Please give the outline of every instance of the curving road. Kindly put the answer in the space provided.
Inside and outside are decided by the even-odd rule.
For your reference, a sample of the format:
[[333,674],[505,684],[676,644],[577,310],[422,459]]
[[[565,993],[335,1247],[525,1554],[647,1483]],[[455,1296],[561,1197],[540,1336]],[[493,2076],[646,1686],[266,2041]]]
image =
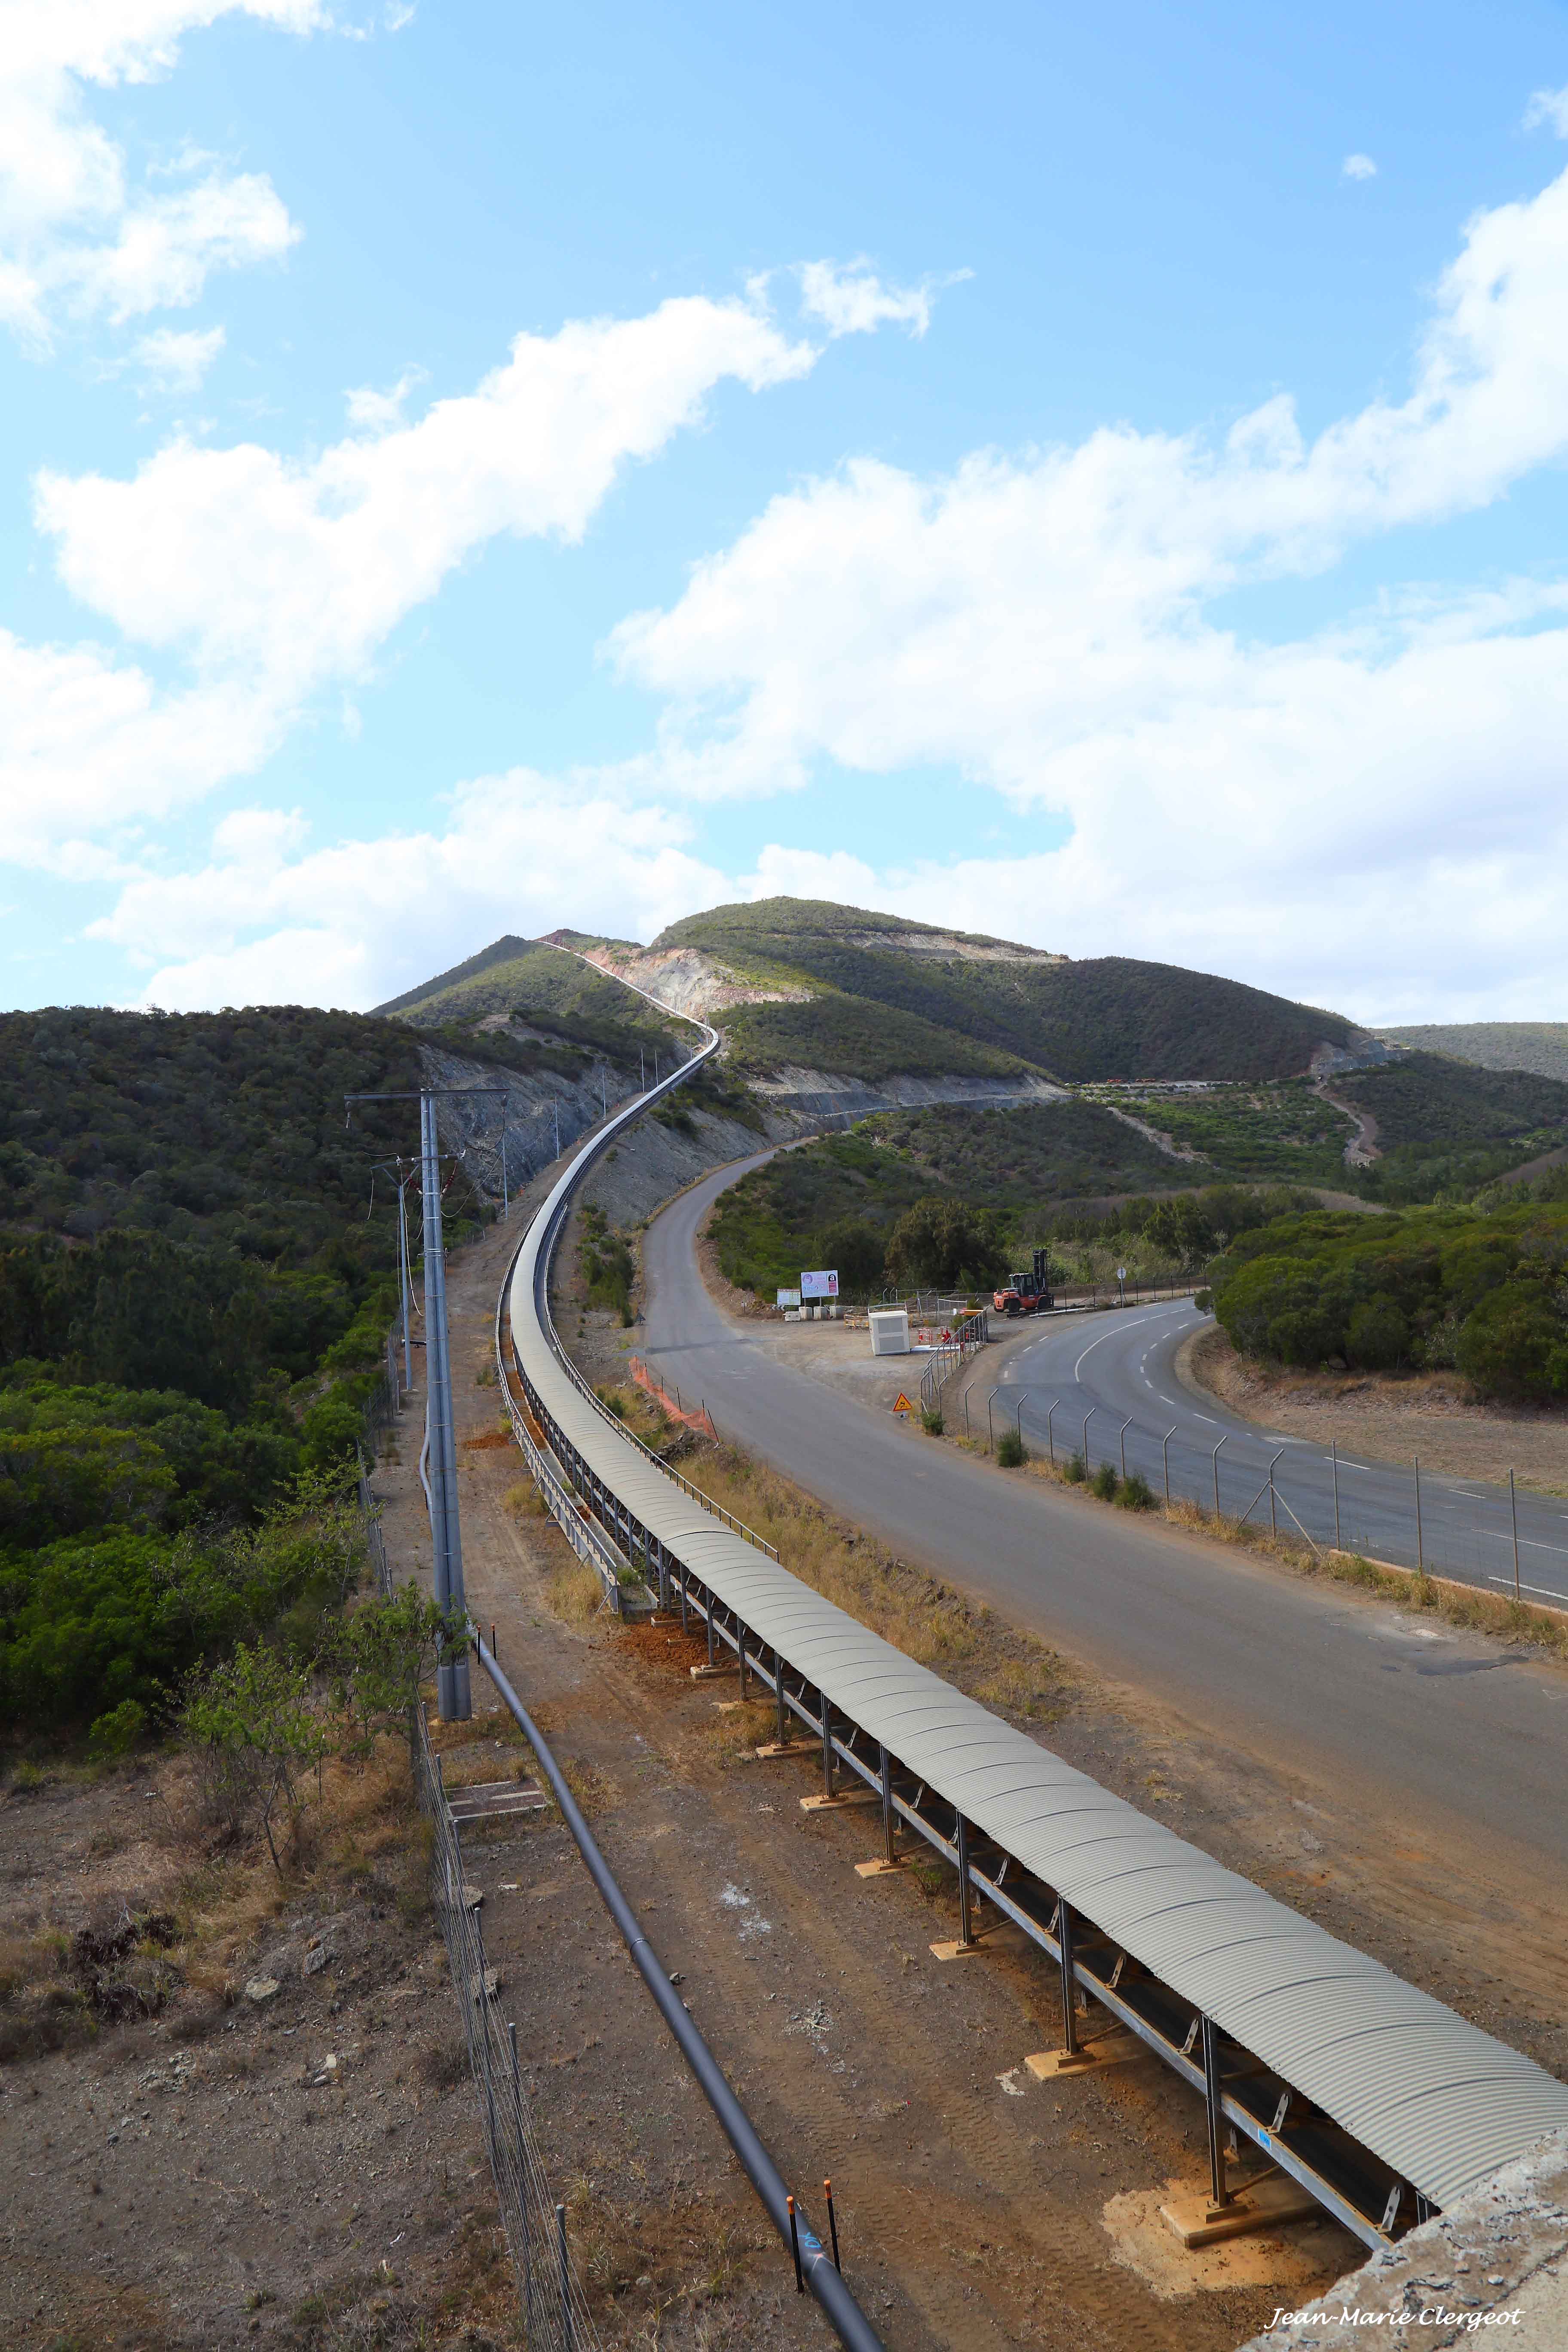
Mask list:
[[[731,1320],[708,1296],[695,1260],[696,1231],[713,1198],[768,1154],[718,1171],[673,1202],[647,1229],[646,1352],[685,1393],[703,1396],[721,1427],[845,1515],[1104,1675],[1146,1692],[1218,1739],[1293,1765],[1386,1814],[1441,1811],[1473,1832],[1508,1839],[1560,1865],[1568,1860],[1568,1811],[1561,1803],[1568,1717],[1568,1681],[1554,1669],[1463,1633],[1436,1636],[1387,1611],[1285,1576],[1241,1553],[998,1473],[992,1465],[935,1444],[775,1360],[764,1338]],[[1152,1308],[1148,1324],[1115,1318],[1131,1339],[1158,1326]],[[1131,1354],[1131,1377],[1153,1370]]]
[[[1187,1301],[1046,1322],[1034,1341],[1009,1358],[993,1408],[998,1428],[1004,1413],[1043,1450],[1052,1441],[1058,1457],[1083,1449],[1086,1421],[1089,1461],[1121,1463],[1124,1425],[1126,1468],[1141,1471],[1158,1492],[1165,1479],[1167,1433],[1170,1492],[1213,1505],[1216,1480],[1221,1508],[1267,1525],[1270,1519],[1269,1464],[1274,1461],[1272,1509],[1282,1532],[1297,1528],[1314,1539],[1412,1567],[1419,1562],[1446,1576],[1511,1592],[1514,1565],[1513,1523],[1508,1488],[1422,1474],[1418,1530],[1414,1468],[1338,1454],[1301,1437],[1273,1436],[1212,1399],[1197,1400],[1175,1379],[1174,1360],[1181,1344],[1204,1320]],[[1568,1503],[1523,1492],[1516,1499],[1521,1593],[1568,1606]]]

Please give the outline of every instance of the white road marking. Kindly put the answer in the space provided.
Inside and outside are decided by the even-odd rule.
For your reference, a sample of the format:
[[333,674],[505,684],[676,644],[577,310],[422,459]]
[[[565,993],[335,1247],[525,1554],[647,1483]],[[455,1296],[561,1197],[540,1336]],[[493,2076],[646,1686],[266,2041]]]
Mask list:
[[[1523,1591],[1562,1601],[1568,1601],[1568,1595],[1548,1588],[1539,1588],[1528,1583],[1521,1583],[1520,1589]],[[1492,1583],[1511,1590],[1513,1581],[1510,1578],[1492,1577],[1488,1580]]]

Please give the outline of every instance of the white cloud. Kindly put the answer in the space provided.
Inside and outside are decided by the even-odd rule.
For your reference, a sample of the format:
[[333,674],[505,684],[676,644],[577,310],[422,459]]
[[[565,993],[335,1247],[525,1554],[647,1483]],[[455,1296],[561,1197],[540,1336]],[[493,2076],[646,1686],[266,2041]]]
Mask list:
[[823,323],[831,336],[873,331],[883,324],[905,324],[917,338],[928,332],[935,292],[972,275],[966,269],[938,280],[927,279],[913,288],[884,285],[863,256],[845,266],[826,259],[797,265],[803,312]]
[[276,721],[270,710],[245,689],[220,681],[173,694],[162,692],[145,672],[92,646],[31,646],[0,629],[0,835],[8,860],[79,877],[119,870],[142,825],[167,818],[208,792],[218,779],[254,769],[276,747]]
[[205,331],[179,331],[160,327],[138,340],[132,357],[150,387],[174,393],[190,393],[199,389],[210,367],[225,347],[226,337],[223,325]]
[[[813,345],[785,337],[756,302],[673,299],[640,320],[566,323],[554,337],[519,336],[509,359],[471,394],[437,403],[417,421],[353,436],[308,463],[292,463],[253,443],[220,451],[175,441],[128,481],[45,475],[36,487],[38,522],[56,538],[65,583],[136,643],[195,661],[197,682],[180,691],[94,647],[30,649],[13,638],[0,642],[15,692],[0,704],[0,813],[16,812],[7,854],[27,863],[79,860],[86,834],[160,817],[228,778],[253,772],[319,687],[363,675],[389,631],[475,549],[501,530],[578,541],[626,464],[655,455],[678,430],[700,421],[707,395],[726,378],[756,391],[805,373],[818,355]],[[345,702],[339,714],[352,732],[359,714]]]
[[114,942],[152,971],[142,1001],[174,1009],[232,1002],[321,1001],[367,1006],[473,951],[475,941],[506,929],[532,934],[568,920],[586,929],[633,922],[647,936],[680,913],[725,894],[725,877],[689,854],[686,821],[521,770],[463,786],[444,831],[341,843],[289,858],[301,838],[298,816],[257,810],[230,816],[216,829],[211,862],[198,873],[134,879],[90,935]]
[[1554,131],[1558,136],[1568,138],[1568,87],[1555,91],[1542,89],[1531,95],[1522,121],[1526,130],[1545,126]]
[[206,667],[252,675],[286,708],[326,677],[359,674],[391,629],[480,543],[502,531],[576,541],[628,460],[649,457],[700,416],[707,394],[726,377],[756,391],[806,373],[817,356],[812,345],[791,341],[752,303],[685,297],[632,320],[569,322],[552,337],[519,335],[508,361],[470,394],[437,402],[416,423],[344,440],[307,463],[291,462],[254,443],[218,450],[178,441],[155,455],[132,481],[44,473],[37,482],[37,521],[58,543],[58,573],[73,593],[139,643],[187,653]]
[[199,298],[210,270],[279,257],[300,234],[266,176],[227,173],[209,157],[188,153],[170,167],[177,175],[204,174],[162,194],[129,186],[124,154],[86,110],[85,89],[148,82],[173,69],[184,35],[228,15],[244,14],[300,35],[328,24],[318,0],[8,0],[0,50],[0,316],[36,351],[46,351],[61,313],[125,320],[163,306],[187,306]]
[[1478,507],[1568,447],[1568,175],[1534,199],[1479,216],[1441,286],[1407,401],[1373,403],[1306,443],[1284,399],[1244,417],[1223,443],[1106,429],[1076,447],[1010,457],[982,452],[935,481],[863,459],[774,501],[732,548],[700,567],[673,609],[632,617],[612,641],[625,674],[667,700],[659,752],[623,775],[630,786],[694,797],[778,792],[835,767],[844,781],[939,764],[1014,803],[1023,833],[1036,817],[1070,836],[1059,851],[908,879],[924,911],[1004,931],[1023,926],[1078,953],[1123,950],[1243,970],[1275,985],[1342,1003],[1358,973],[1362,1011],[1390,1002],[1415,971],[1432,996],[1552,988],[1568,1011],[1568,964],[1555,873],[1568,844],[1568,584],[1524,584],[1484,597],[1394,599],[1364,621],[1290,644],[1247,643],[1206,617],[1212,599],[1264,579],[1322,570],[1353,542]]
[[1355,152],[1346,156],[1342,166],[1342,176],[1353,181],[1366,181],[1377,176],[1378,167],[1373,159],[1363,152]]
[[345,397],[349,424],[363,432],[380,434],[404,425],[404,408],[409,395],[426,378],[425,369],[412,365],[402,373],[395,383],[384,393],[367,386],[350,389]]

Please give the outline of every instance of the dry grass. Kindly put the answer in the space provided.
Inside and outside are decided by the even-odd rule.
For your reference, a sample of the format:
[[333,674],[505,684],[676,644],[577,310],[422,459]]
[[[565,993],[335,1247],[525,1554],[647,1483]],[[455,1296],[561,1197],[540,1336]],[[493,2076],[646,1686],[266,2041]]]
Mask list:
[[548,1517],[548,1507],[539,1488],[530,1478],[516,1483],[508,1488],[503,1497],[504,1507],[515,1520],[542,1519]]

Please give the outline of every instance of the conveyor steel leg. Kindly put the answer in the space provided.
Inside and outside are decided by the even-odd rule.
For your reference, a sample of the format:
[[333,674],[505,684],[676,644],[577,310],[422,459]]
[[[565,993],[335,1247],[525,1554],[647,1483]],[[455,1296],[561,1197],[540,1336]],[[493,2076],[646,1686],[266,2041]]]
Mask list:
[[782,1748],[787,1741],[783,1659],[776,1646],[773,1651],[773,1664],[775,1690],[777,1741]]
[[885,1743],[879,1743],[879,1758],[882,1809],[884,1833],[884,1858],[889,1869],[898,1863],[895,1849],[896,1817],[893,1805],[892,1769],[891,1759]]
[[1057,1927],[1060,1958],[1062,2009],[1063,2012],[1063,2050],[1069,2056],[1079,2055],[1077,2033],[1077,1996],[1073,1953],[1073,1916],[1068,1904],[1064,1898],[1059,1900]]
[[835,1795],[834,1762],[832,1738],[833,1709],[826,1693],[819,1690],[819,1702],[821,1709],[824,1797],[830,1801]]
[[1205,2015],[1201,2027],[1211,2171],[1211,2202],[1215,2209],[1225,2209],[1232,2200],[1226,2184],[1220,2083],[1217,2051],[1217,2039],[1212,2021]]
[[960,1928],[959,1948],[963,1950],[973,1949],[977,1942],[973,1930],[973,1898],[969,1870],[967,1822],[961,1811],[957,1818],[956,1842],[957,1845],[960,1911]]

